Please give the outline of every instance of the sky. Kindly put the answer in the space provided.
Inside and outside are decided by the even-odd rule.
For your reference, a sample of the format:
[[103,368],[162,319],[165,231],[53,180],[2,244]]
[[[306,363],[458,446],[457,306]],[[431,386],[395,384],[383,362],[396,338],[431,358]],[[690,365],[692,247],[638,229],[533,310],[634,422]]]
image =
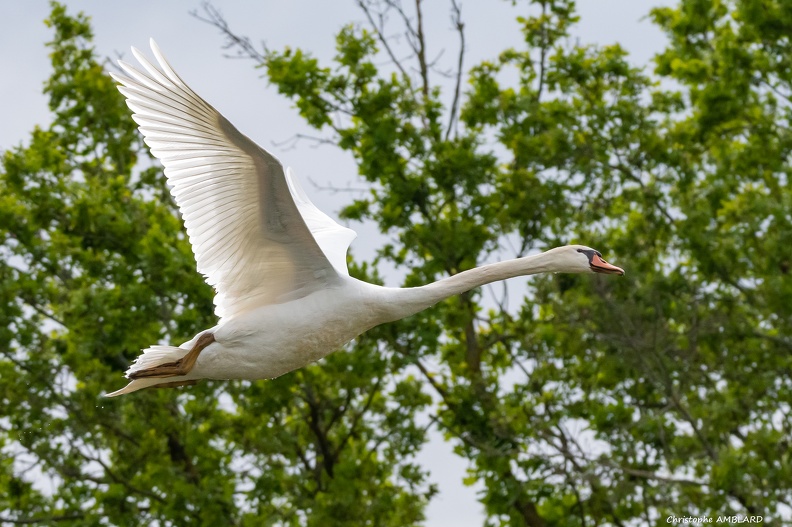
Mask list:
[[[128,48],[135,46],[151,57],[147,41],[153,36],[175,70],[194,90],[227,117],[240,130],[294,169],[314,203],[333,217],[353,197],[347,192],[331,192],[315,187],[366,188],[350,155],[332,147],[289,141],[297,134],[317,135],[305,125],[290,101],[278,95],[251,61],[224,57],[223,40],[217,29],[189,15],[190,11],[201,10],[200,0],[136,0],[132,2],[89,0],[66,0],[70,12],[82,11],[91,16],[98,55],[135,62]],[[0,1],[0,152],[24,143],[35,125],[46,126],[50,121],[46,98],[40,91],[49,73],[48,51],[44,44],[53,37],[43,22],[49,11],[49,2],[42,0]],[[323,63],[328,65],[334,53],[334,35],[347,23],[365,24],[365,18],[354,0],[291,0],[217,0],[213,3],[222,13],[234,31],[277,50],[287,46],[308,50]],[[668,0],[578,0],[579,23],[571,32],[576,42],[605,45],[618,42],[629,51],[632,64],[646,66],[665,43],[664,35],[645,18],[652,6],[672,3]],[[431,470],[431,481],[438,484],[440,492],[427,509],[429,527],[470,527],[483,525],[483,509],[476,496],[477,489],[461,485],[467,464],[452,454],[452,446],[435,433],[418,460]],[[519,27],[513,18],[529,13],[526,3],[488,0],[462,0],[462,16],[466,30],[466,68],[521,43]],[[444,51],[439,64],[450,68],[457,49],[457,40],[449,19],[448,1],[434,0],[425,3],[424,15],[430,57]],[[350,224],[360,235],[351,248],[357,258],[371,258],[384,239],[371,225]],[[398,277],[391,276],[390,285],[398,285]]]

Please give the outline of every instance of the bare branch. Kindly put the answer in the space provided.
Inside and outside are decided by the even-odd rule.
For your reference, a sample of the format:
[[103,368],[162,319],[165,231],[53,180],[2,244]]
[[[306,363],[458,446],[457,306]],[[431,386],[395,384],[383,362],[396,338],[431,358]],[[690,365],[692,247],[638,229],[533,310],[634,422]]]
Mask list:
[[384,25],[385,19],[384,14],[379,13],[379,23],[375,22],[371,11],[365,0],[358,0],[358,6],[362,9],[377,37],[380,42],[393,63],[405,79],[409,80],[409,76],[400,61],[395,55],[387,40],[384,35]]
[[395,10],[401,17],[406,29],[405,33],[408,43],[416,54],[418,53],[418,48],[419,44],[418,39],[418,33],[412,24],[411,18],[406,13],[401,6],[400,0],[385,0],[386,5],[391,9]]
[[416,35],[418,48],[417,52],[422,82],[422,89],[425,101],[429,100],[429,89],[428,66],[426,58],[426,48],[423,27],[423,19],[421,5],[422,0],[415,0],[417,19]]
[[615,469],[631,476],[649,480],[659,481],[665,483],[698,486],[704,486],[708,484],[706,482],[683,478],[676,478],[668,476],[661,476],[655,472],[625,467],[611,461],[603,461],[602,464]]
[[[537,89],[536,98],[537,102],[540,100],[544,87],[547,51],[548,45],[546,27],[544,23],[542,25],[542,43],[540,53],[540,60],[539,84]],[[543,21],[546,14],[546,4],[542,2],[542,15]]]
[[311,177],[306,178],[313,188],[323,192],[328,192],[332,194],[343,193],[356,193],[358,194],[367,192],[371,189],[368,187],[354,187],[348,186],[343,188],[332,185],[333,184],[322,185],[318,183]]
[[456,0],[451,0],[452,6],[452,13],[451,17],[452,23],[459,34],[460,46],[458,55],[454,96],[450,112],[448,126],[445,135],[445,140],[449,139],[452,130],[456,131],[457,119],[457,111],[460,97],[465,49],[465,41],[464,24],[461,19],[461,7]]
[[430,87],[428,74],[429,68],[429,64],[426,57],[426,51],[425,38],[423,30],[423,17],[421,5],[422,0],[415,0],[416,14],[416,22],[414,27],[411,17],[404,10],[399,0],[385,0],[385,4],[391,9],[399,14],[405,27],[405,37],[410,47],[415,55],[419,65],[419,73],[421,81],[421,89],[425,102],[429,97]]
[[227,49],[237,48],[237,56],[225,55],[229,58],[248,58],[260,63],[264,63],[266,59],[267,49],[266,44],[262,41],[261,45],[263,52],[258,51],[249,38],[238,35],[232,32],[227,22],[220,11],[208,1],[201,3],[205,16],[202,16],[196,9],[190,12],[191,16],[201,21],[209,24],[219,29],[226,39],[223,49]]
[[285,151],[294,150],[299,142],[302,140],[306,140],[312,143],[309,147],[313,148],[317,148],[323,145],[328,145],[337,146],[337,142],[331,139],[309,135],[307,134],[298,133],[282,141],[271,141],[270,143],[275,147]]

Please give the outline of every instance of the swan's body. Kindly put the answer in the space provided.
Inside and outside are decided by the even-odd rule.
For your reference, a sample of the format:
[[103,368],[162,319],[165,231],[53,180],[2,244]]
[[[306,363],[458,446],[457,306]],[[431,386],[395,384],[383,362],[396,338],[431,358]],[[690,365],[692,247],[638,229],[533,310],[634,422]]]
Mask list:
[[565,246],[536,255],[479,267],[422,287],[401,289],[376,286],[350,277],[346,267],[346,252],[356,233],[337,224],[313,205],[290,172],[283,169],[278,160],[237,131],[226,119],[199,97],[174,73],[152,40],[152,48],[161,68],[156,68],[133,48],[146,73],[121,62],[127,76],[115,75],[153,154],[161,159],[184,220],[200,271],[216,289],[215,306],[221,322],[178,347],[152,345],[126,371],[132,381],[124,388],[107,395],[114,396],[157,385],[169,386],[193,383],[200,379],[271,379],[322,358],[373,326],[412,315],[451,296],[497,280],[545,272],[598,272],[623,274],[622,270],[605,262],[597,251],[583,246]]

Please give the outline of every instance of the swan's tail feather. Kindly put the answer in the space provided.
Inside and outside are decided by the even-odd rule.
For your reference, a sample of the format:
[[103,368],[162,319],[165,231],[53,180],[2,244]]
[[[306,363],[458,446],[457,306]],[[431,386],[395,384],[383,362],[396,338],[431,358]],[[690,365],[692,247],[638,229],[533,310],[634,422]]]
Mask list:
[[113,397],[134,392],[146,388],[156,385],[169,382],[172,379],[155,378],[145,378],[133,380],[123,388],[113,392],[105,394],[105,397]]
[[[152,346],[142,351],[144,352],[133,362],[125,373],[126,378],[130,378],[136,372],[179,360],[186,354],[189,350],[183,348],[170,346]],[[132,380],[128,385],[121,389],[105,395],[107,397],[113,397],[133,392],[145,388],[159,384],[170,383],[180,378],[177,377],[150,377]]]

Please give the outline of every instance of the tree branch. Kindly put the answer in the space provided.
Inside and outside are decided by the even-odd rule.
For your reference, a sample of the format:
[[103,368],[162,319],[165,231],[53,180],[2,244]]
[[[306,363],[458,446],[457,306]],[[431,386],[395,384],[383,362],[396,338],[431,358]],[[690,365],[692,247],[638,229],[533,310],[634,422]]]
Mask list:
[[369,395],[362,409],[356,413],[351,422],[347,433],[334,450],[333,455],[334,459],[338,459],[342,450],[349,440],[354,434],[360,420],[368,411],[375,397],[379,392],[382,382],[382,377],[377,379],[374,387],[369,390]]
[[463,65],[465,50],[465,39],[464,24],[461,19],[461,7],[456,0],[451,0],[452,6],[452,12],[451,19],[453,24],[459,35],[460,43],[460,47],[458,55],[454,95],[450,112],[448,126],[445,135],[445,141],[449,139],[452,129],[456,129],[457,121],[457,113],[461,89],[461,84],[463,72]]
[[239,49],[236,56],[226,55],[229,58],[236,58],[245,57],[261,63],[265,63],[267,49],[265,44],[262,42],[263,53],[257,50],[248,37],[240,36],[232,32],[227,22],[218,9],[213,6],[210,1],[204,1],[201,5],[206,15],[205,17],[200,15],[197,10],[190,11],[190,15],[199,20],[215,27],[225,36],[226,40],[223,49],[230,49],[235,47]]
[[423,19],[421,5],[422,0],[415,0],[415,4],[417,17],[417,22],[416,35],[418,47],[417,54],[417,58],[419,62],[420,72],[422,83],[422,88],[424,99],[427,102],[429,98],[429,87],[428,66],[426,58],[426,48],[423,27]]
[[[546,28],[544,22],[542,25],[542,43],[540,51],[540,58],[539,65],[540,69],[539,74],[539,83],[536,94],[536,101],[538,102],[541,98],[544,87],[545,78],[546,62],[547,49],[548,45]],[[544,20],[546,13],[546,2],[541,2],[542,12],[542,19]]]
[[384,14],[380,13],[378,14],[379,20],[379,25],[375,22],[372,14],[365,0],[357,0],[358,5],[363,11],[367,18],[378,39],[383,46],[390,59],[400,72],[402,74],[403,78],[409,81],[409,76],[399,60],[396,57],[392,49],[384,35]]
[[50,524],[48,523],[81,519],[85,517],[85,515],[81,513],[73,513],[71,514],[67,514],[54,516],[35,518],[26,518],[16,519],[0,517],[0,523],[4,524],[7,523],[19,525],[25,525],[41,523]]
[[322,420],[320,412],[319,404],[314,395],[313,390],[310,384],[305,384],[304,389],[309,410],[308,424],[316,439],[316,443],[319,451],[322,455],[322,464],[326,472],[331,479],[334,475],[335,458],[330,446],[327,435],[323,429],[321,422]]

